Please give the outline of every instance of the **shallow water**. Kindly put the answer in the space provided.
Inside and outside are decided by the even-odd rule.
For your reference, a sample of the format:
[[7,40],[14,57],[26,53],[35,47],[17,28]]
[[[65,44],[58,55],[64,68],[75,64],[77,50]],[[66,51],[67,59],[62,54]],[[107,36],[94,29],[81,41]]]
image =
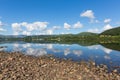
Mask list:
[[[96,64],[105,64],[109,67],[111,68],[111,66],[120,66],[120,51],[118,50],[117,50],[106,48],[103,46],[99,44],[97,45],[83,46],[79,44],[61,44],[55,43],[57,44],[53,43],[55,44],[49,43],[34,43],[18,42],[9,42],[5,43],[0,43],[0,51],[5,51],[10,52],[19,51],[26,55],[41,56],[41,55],[52,54],[56,57],[60,58],[71,59],[75,61],[79,61],[83,60],[87,61],[92,60],[96,62]],[[111,46],[113,46],[112,44]]]

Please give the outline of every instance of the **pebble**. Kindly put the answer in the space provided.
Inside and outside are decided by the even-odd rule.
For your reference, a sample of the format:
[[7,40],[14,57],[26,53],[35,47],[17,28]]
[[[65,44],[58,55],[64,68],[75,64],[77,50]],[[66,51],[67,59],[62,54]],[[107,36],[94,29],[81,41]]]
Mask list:
[[116,69],[112,72],[108,73],[106,72],[107,70],[107,66],[102,64],[103,65],[99,65],[95,66],[95,62],[90,62],[93,64],[88,64],[85,62],[76,63],[70,60],[64,59],[58,59],[51,56],[37,57],[28,56],[24,55],[19,52],[14,52],[9,54],[4,52],[0,52],[0,80],[119,80],[120,78],[120,74],[116,72],[118,71]]

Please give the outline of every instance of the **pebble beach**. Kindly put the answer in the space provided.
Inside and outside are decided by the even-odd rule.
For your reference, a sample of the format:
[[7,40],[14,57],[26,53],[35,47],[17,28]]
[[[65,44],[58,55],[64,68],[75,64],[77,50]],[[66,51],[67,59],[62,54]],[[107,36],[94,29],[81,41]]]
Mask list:
[[108,72],[108,70],[106,66],[101,64],[102,65],[96,66],[94,62],[86,62],[82,61],[80,62],[76,62],[69,60],[60,59],[53,57],[55,56],[47,55],[37,57],[25,55],[19,52],[10,52],[12,53],[4,52],[0,52],[0,80],[120,80],[120,74],[116,71],[118,70],[113,70],[112,72]]

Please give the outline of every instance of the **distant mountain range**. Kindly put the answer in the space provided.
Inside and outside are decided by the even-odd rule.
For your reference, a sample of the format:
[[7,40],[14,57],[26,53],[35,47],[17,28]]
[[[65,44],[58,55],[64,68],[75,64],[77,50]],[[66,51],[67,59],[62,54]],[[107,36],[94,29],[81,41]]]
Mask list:
[[1,38],[23,38],[27,35],[0,35]]
[[[67,34],[53,35],[30,35],[33,36],[45,37],[58,36],[92,36],[105,35],[117,36],[120,35],[120,27],[116,27],[118,28],[113,28],[105,31],[99,34],[97,33],[88,32],[84,32],[76,34]],[[26,35],[0,35],[0,38],[22,38],[26,37]]]

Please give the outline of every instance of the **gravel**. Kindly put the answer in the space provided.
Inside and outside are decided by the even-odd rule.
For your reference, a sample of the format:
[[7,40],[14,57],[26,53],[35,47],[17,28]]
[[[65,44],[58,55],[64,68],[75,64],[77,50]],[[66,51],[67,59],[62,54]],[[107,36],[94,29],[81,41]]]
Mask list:
[[80,61],[82,62],[76,62],[69,60],[59,59],[54,57],[50,55],[41,56],[37,57],[29,56],[22,54],[19,52],[14,52],[10,53],[4,52],[0,52],[0,80],[120,80],[120,74],[115,70],[111,72],[108,73],[108,71],[106,65],[102,65],[96,66],[94,62],[91,61],[89,62]]

